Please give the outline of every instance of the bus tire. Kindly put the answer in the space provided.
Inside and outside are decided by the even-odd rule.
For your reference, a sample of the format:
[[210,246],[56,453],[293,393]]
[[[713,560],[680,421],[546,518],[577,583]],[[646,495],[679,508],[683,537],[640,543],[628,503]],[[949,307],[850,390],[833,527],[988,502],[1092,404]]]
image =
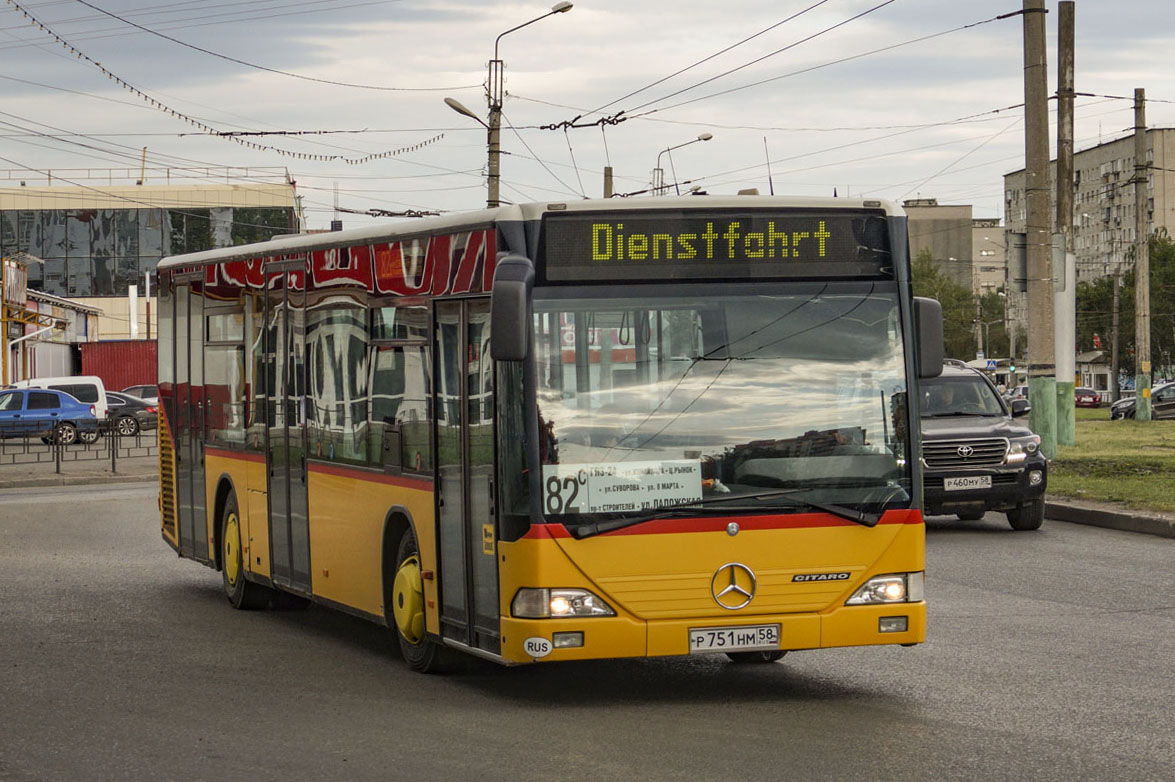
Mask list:
[[237,609],[247,610],[267,607],[274,594],[273,590],[257,583],[249,582],[245,575],[243,564],[239,517],[235,493],[230,491],[225,499],[220,521],[221,541],[221,564],[222,582],[226,597],[232,606]]
[[769,651],[739,652],[730,652],[725,654],[732,663],[741,664],[772,663],[781,659],[786,655],[786,650],[773,650]]
[[391,624],[404,659],[412,670],[423,673],[436,672],[440,663],[440,645],[428,637],[425,624],[425,608],[418,546],[412,528],[407,528],[401,538],[398,546],[392,591]]
[[1019,531],[1035,530],[1040,528],[1044,519],[1045,505],[1044,498],[1040,497],[1020,504],[1006,513],[1008,521],[1012,529]]

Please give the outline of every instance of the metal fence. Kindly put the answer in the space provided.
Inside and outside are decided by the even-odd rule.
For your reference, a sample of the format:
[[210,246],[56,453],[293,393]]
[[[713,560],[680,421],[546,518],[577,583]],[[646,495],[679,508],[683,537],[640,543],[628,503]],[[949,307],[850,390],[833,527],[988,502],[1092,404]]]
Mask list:
[[159,456],[157,431],[140,432],[135,435],[122,436],[105,433],[94,442],[89,444],[78,442],[65,445],[37,435],[0,439],[0,474],[6,466],[51,465],[56,473],[68,472],[73,467],[108,465],[112,472],[118,472],[118,461],[138,457]]

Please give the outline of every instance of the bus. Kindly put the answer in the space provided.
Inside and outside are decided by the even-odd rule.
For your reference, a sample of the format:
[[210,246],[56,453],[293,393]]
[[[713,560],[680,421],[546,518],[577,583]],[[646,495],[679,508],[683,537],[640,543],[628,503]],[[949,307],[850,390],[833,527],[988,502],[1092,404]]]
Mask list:
[[942,318],[937,302],[912,297],[906,219],[899,205],[880,200],[696,196],[520,205],[318,234],[305,234],[166,258],[158,264],[161,536],[178,554],[220,571],[225,596],[236,609],[313,602],[387,626],[409,667],[427,673],[452,649],[506,664],[717,653],[739,662],[775,661],[791,650],[925,641],[924,556],[917,383],[942,371]]

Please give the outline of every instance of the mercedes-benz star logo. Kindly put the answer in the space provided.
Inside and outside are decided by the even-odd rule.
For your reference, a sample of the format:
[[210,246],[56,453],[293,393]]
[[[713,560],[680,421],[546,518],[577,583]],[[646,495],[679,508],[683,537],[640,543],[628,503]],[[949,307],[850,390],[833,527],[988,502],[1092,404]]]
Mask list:
[[957,448],[957,454],[964,459],[969,458],[974,454],[974,448],[969,445],[962,445]]
[[712,579],[711,587],[713,596],[718,605],[728,610],[737,610],[749,604],[755,595],[756,589],[756,578],[750,568],[740,563],[728,563],[719,568]]

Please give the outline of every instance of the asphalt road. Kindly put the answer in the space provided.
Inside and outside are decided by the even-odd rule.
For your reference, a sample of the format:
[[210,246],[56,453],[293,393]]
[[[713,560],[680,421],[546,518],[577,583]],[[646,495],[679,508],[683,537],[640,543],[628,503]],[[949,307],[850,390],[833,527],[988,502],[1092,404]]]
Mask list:
[[447,675],[423,676],[405,670],[382,628],[328,610],[233,612],[220,594],[219,574],[174,556],[159,537],[153,484],[9,490],[0,494],[0,782],[55,780],[394,780],[403,779],[546,780],[878,780],[1170,780],[1175,763],[1175,665],[1175,542],[1162,538],[1054,522],[1035,533],[1013,533],[995,513],[981,523],[932,518],[928,526],[929,641],[920,647],[832,650],[792,654],[772,666],[733,666],[715,658],[599,662],[504,669],[468,658]]

